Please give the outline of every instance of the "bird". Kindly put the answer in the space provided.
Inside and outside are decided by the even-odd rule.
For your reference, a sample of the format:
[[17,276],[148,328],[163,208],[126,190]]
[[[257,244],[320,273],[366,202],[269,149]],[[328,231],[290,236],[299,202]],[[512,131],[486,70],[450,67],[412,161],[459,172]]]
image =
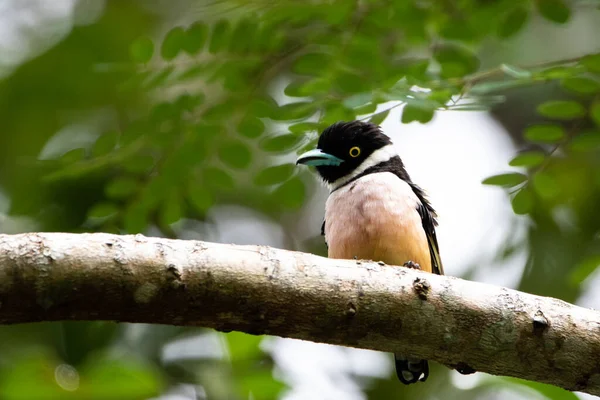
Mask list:
[[[295,163],[314,167],[319,176],[329,189],[321,231],[326,243],[329,258],[370,260],[392,265],[408,267],[440,275],[444,274],[436,235],[437,215],[422,189],[412,181],[389,136],[385,135],[380,126],[369,122],[357,121],[339,121],[323,130],[319,137],[316,148],[301,154]],[[399,380],[405,385],[426,381],[429,375],[428,361],[404,354],[394,354],[396,373]]]

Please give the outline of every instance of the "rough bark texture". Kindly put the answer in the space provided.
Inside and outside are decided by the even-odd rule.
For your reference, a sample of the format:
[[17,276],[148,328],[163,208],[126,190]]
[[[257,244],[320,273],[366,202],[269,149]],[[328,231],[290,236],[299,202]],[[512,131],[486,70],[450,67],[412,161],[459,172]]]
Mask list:
[[194,241],[182,241],[133,236],[94,234],[33,233],[20,235],[0,235],[0,324],[63,320],[107,320],[211,327],[223,331],[237,330],[253,334],[266,334],[383,351],[404,353],[436,361],[467,373],[474,370],[548,383],[568,389],[600,395],[600,313],[550,298],[536,296],[500,287],[369,262],[330,259],[260,246],[237,246]]

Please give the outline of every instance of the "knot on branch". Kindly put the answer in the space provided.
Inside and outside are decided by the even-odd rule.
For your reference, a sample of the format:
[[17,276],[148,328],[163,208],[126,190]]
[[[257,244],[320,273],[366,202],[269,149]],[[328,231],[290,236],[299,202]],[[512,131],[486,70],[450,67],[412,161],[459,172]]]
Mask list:
[[428,281],[424,279],[418,278],[416,278],[413,282],[413,288],[415,292],[416,292],[420,299],[425,300],[427,300],[430,288],[430,285]]
[[541,310],[538,310],[534,316],[533,319],[533,333],[538,336],[542,335],[545,330],[549,327],[549,322]]

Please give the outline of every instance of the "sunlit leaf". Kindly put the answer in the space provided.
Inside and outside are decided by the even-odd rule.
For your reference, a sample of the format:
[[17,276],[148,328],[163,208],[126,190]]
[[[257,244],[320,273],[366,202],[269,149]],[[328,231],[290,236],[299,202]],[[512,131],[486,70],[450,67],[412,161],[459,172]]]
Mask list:
[[579,103],[575,101],[570,101],[557,100],[553,101],[548,101],[539,105],[537,108],[538,113],[546,117],[561,120],[570,120],[583,117],[585,114],[585,108]]
[[189,27],[185,32],[185,35],[183,43],[183,50],[189,54],[194,55],[198,53],[203,48],[207,38],[208,34],[208,27],[204,23],[200,22],[196,22]]
[[543,124],[541,125],[537,125],[531,126],[525,129],[524,136],[527,140],[534,142],[549,143],[555,143],[561,141],[566,135],[564,128],[558,125],[548,124]]
[[587,151],[592,151],[600,149],[600,132],[596,131],[586,131],[579,134],[571,139],[569,143],[569,148],[574,151],[584,152]]
[[282,152],[290,150],[296,147],[301,143],[303,139],[299,136],[294,134],[286,134],[282,135],[273,136],[263,139],[260,143],[260,148],[265,151],[270,152]]
[[300,208],[304,203],[306,193],[306,189],[304,184],[300,178],[296,177],[289,180],[280,186],[274,191],[273,195],[277,200],[279,204],[285,208],[294,209]]
[[152,57],[154,53],[154,42],[148,37],[144,36],[138,38],[132,42],[129,49],[130,57],[133,62],[140,63],[147,63]]
[[219,157],[227,166],[238,169],[242,169],[246,168],[250,165],[252,158],[252,154],[250,150],[244,143],[235,141],[228,141],[221,145],[218,152]]
[[519,154],[512,159],[509,163],[510,166],[521,167],[534,167],[540,165],[544,161],[546,156],[543,152],[539,151],[530,151],[524,152]]
[[500,174],[492,176],[487,178],[482,181],[483,184],[488,185],[506,187],[513,187],[519,185],[527,180],[527,176],[523,174],[519,173],[503,173],[505,174]]
[[138,188],[138,183],[136,179],[130,177],[122,176],[124,177],[119,177],[109,183],[105,187],[105,191],[106,195],[110,198],[116,199],[120,199],[125,198],[130,196],[136,192]]
[[259,186],[265,186],[277,184],[283,182],[291,177],[293,173],[295,168],[294,164],[284,164],[282,165],[274,166],[264,169],[257,174],[254,180],[254,183]]
[[517,194],[512,198],[511,203],[512,207],[515,214],[522,215],[528,214],[533,209],[534,201],[533,195],[527,186],[517,192]]
[[534,175],[532,180],[533,188],[538,195],[543,198],[548,200],[552,199],[557,196],[560,192],[560,188],[554,177],[549,173],[544,171],[540,171]]
[[537,0],[536,3],[539,11],[542,16],[551,21],[558,23],[564,23],[568,21],[570,16],[570,10],[566,3],[562,0]]
[[561,83],[564,88],[577,93],[584,94],[592,94],[600,91],[600,83],[596,80],[590,78],[582,77],[574,77],[565,79]]
[[516,7],[507,14],[501,21],[498,27],[497,33],[499,37],[503,38],[507,38],[512,36],[519,32],[523,27],[527,21],[528,17],[528,9],[524,7]]
[[175,27],[168,32],[165,37],[162,44],[161,49],[161,55],[164,60],[171,60],[175,58],[184,47],[186,38],[184,29],[181,27]]

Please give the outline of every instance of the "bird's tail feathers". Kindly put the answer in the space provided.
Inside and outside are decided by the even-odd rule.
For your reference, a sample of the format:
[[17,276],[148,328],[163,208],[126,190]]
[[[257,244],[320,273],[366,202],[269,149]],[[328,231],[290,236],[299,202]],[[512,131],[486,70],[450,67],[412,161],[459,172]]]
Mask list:
[[429,368],[427,360],[418,359],[398,354],[394,354],[396,372],[399,380],[404,384],[408,385],[420,381],[424,382],[428,378],[429,372]]

